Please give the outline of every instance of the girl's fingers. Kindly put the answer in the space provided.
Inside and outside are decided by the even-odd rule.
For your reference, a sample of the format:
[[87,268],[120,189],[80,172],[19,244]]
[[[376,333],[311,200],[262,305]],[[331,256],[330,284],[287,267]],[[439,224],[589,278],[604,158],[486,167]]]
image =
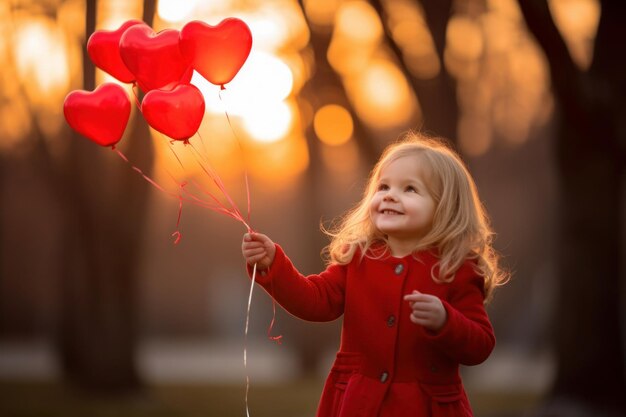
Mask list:
[[264,247],[256,247],[252,248],[244,248],[243,252],[244,252],[245,255],[254,255],[267,252]]
[[252,248],[243,248],[243,250],[242,251],[244,255],[249,254],[253,255],[261,253],[267,253],[267,250],[263,247],[254,247]]
[[403,299],[407,301],[420,302],[426,302],[432,300],[433,296],[432,295],[415,292],[413,292],[413,293],[405,295]]
[[269,240],[269,239],[266,235],[259,233],[247,233],[243,236],[245,241],[254,242],[259,242],[263,243]]
[[267,256],[267,254],[263,253],[256,253],[258,254],[250,255],[245,255],[246,260],[253,263],[259,261]]
[[412,316],[419,319],[427,319],[432,318],[432,314],[431,312],[419,311],[413,311],[411,315]]
[[267,257],[267,255],[263,253],[262,254],[258,254],[247,256],[245,256],[245,258],[248,263],[256,263]]
[[431,311],[435,310],[435,305],[431,303],[419,302],[413,302],[411,306],[414,312],[415,311]]
[[412,315],[410,316],[410,320],[412,323],[424,326],[428,326],[431,323],[430,320],[416,317]]

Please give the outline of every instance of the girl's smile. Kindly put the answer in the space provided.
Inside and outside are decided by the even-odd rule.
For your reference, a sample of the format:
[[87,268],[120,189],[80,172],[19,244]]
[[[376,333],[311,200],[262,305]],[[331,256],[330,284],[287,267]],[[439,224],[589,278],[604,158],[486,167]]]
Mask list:
[[386,235],[393,255],[400,256],[408,254],[411,250],[430,229],[435,209],[435,203],[425,184],[420,168],[420,159],[414,155],[407,155],[394,160],[382,168],[376,191],[370,203],[370,217],[377,230]]
[[384,209],[380,212],[383,214],[388,215],[402,215],[403,213],[394,210],[388,209]]

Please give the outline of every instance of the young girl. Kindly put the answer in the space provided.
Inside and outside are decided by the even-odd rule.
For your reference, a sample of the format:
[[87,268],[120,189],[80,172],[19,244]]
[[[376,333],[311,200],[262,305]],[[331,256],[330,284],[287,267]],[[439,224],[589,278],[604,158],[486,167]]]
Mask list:
[[291,314],[308,321],[330,321],[344,315],[340,348],[325,385],[317,413],[317,417],[412,417],[439,416],[460,417],[473,416],[460,378],[459,365],[477,365],[490,355],[495,343],[494,333],[484,307],[494,288],[505,279],[505,273],[498,268],[498,257],[491,245],[492,232],[472,178],[459,157],[439,140],[429,139],[410,133],[404,140],[388,147],[371,174],[364,196],[360,203],[343,217],[335,231],[330,232],[329,267],[318,275],[304,276],[297,271],[281,248],[261,233],[245,234],[241,248],[250,270],[256,263],[259,284]]

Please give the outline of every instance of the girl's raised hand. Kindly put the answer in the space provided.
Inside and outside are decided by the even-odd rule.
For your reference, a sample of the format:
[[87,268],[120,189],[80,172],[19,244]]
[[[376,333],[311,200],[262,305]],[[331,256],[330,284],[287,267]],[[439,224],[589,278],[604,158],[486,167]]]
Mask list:
[[258,233],[246,233],[243,238],[242,247],[242,253],[248,265],[252,265],[257,264],[257,270],[264,270],[270,267],[275,257],[276,249],[274,242],[266,235]]
[[404,299],[408,301],[412,310],[410,317],[411,321],[416,324],[421,325],[427,329],[436,332],[442,328],[446,322],[447,318],[447,313],[443,304],[438,297],[428,294],[421,293],[417,291],[413,291],[413,293],[404,296]]

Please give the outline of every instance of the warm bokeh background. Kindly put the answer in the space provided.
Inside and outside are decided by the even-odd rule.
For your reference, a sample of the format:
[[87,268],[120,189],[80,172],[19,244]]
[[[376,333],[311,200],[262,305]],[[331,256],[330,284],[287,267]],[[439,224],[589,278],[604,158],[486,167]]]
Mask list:
[[[195,73],[192,82],[202,90],[208,107],[200,131],[191,141],[223,180],[230,195],[245,213],[247,174],[251,200],[251,226],[279,242],[305,274],[323,269],[320,253],[327,241],[320,228],[352,206],[360,197],[368,173],[383,148],[411,128],[448,137],[467,162],[497,231],[496,244],[513,276],[488,307],[499,340],[495,352],[484,365],[462,371],[476,412],[479,416],[517,416],[562,404],[584,413],[624,392],[623,305],[623,234],[624,98],[623,9],[594,0],[457,0],[453,1],[275,0],[1,0],[0,11],[0,407],[2,416],[68,416],[245,415],[245,378],[251,376],[250,411],[255,416],[312,416],[339,339],[339,324],[300,323],[278,308],[273,333],[284,335],[280,346],[267,339],[274,305],[258,287],[253,296],[248,341],[243,340],[249,285],[239,249],[244,227],[232,219],[192,204],[184,204],[178,228],[179,201],[149,185],[131,167],[136,165],[173,194],[183,181],[221,197],[189,148],[150,130],[135,109],[120,147],[132,164],[70,132],[61,113],[64,96],[73,89],[88,89],[113,79],[84,61],[84,45],[93,29],[116,29],[123,21],[142,18],[156,30],[176,28],[195,18],[213,25],[232,15],[248,23],[254,38],[251,55],[239,74],[222,92]],[[585,396],[576,389],[583,374],[601,394]],[[609,377],[580,365],[599,361],[612,370]],[[583,227],[577,239],[570,226],[592,223],[607,227]],[[587,341],[600,339],[585,329],[602,327],[602,344]],[[607,27],[601,51],[597,45],[601,27]],[[177,229],[183,237],[176,246],[171,236]],[[248,371],[243,366],[243,347],[248,351]],[[588,246],[609,257],[606,263]],[[567,260],[586,262],[589,270]],[[587,315],[585,302],[595,307]]]

